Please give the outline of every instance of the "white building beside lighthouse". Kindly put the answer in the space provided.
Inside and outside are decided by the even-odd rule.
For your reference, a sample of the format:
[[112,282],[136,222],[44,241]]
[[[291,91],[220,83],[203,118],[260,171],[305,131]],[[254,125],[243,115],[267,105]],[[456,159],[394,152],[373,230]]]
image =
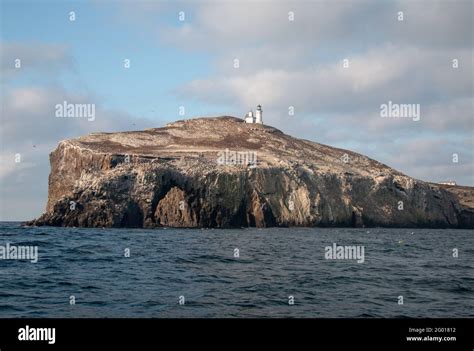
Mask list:
[[258,105],[256,110],[255,117],[253,111],[251,110],[245,115],[244,119],[246,123],[250,123],[263,124],[262,112],[262,108],[261,105]]
[[254,120],[253,111],[249,111],[245,116],[245,122],[248,123],[254,123]]

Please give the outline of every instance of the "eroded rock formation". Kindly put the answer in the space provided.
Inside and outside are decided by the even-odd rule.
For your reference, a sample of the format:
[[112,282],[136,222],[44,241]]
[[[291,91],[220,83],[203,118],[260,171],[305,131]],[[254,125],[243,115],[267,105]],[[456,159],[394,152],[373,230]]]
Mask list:
[[[99,227],[202,227],[339,226],[434,227],[474,228],[473,188],[437,185],[414,179],[367,157],[353,152],[291,137],[272,127],[245,123],[235,117],[217,117],[179,121],[162,128],[120,133],[96,133],[75,139],[62,141],[50,156],[51,168],[47,209],[41,217],[28,223],[34,225]],[[256,164],[251,157],[238,164],[242,157],[233,157],[231,152],[250,153],[256,157]],[[225,162],[221,162],[223,152],[227,152]]]

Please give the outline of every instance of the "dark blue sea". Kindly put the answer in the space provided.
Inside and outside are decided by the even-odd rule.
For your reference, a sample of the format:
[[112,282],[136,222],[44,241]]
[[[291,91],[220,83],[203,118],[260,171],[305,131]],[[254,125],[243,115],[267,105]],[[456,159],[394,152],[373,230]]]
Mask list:
[[[16,223],[2,222],[0,226],[0,246],[38,246],[38,263],[15,259],[0,259],[0,317],[265,317],[325,318],[330,317],[474,317],[474,230],[395,229],[279,228],[227,230],[141,229],[95,229],[42,227],[28,228]],[[364,247],[364,263],[349,259],[329,260],[325,258],[325,247],[334,245],[359,245]],[[458,249],[458,257],[453,257],[453,249]],[[403,304],[399,304],[399,296],[403,296]],[[76,304],[70,304],[72,295]],[[131,256],[125,256],[128,248]]]

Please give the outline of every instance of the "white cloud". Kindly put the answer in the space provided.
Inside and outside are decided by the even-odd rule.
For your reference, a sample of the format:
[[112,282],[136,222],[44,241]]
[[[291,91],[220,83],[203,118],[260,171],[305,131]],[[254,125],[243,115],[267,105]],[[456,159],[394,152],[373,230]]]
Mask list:
[[[101,99],[90,93],[81,93],[81,89],[69,91],[59,85],[58,77],[64,70],[74,74],[71,64],[74,60],[63,46],[44,44],[29,44],[12,43],[2,46],[2,86],[0,94],[1,105],[0,158],[0,219],[29,219],[42,213],[46,202],[49,167],[49,153],[54,150],[60,140],[79,136],[98,131],[107,132],[148,128],[155,125],[152,121],[136,118],[124,112],[103,108]],[[55,106],[64,102],[96,104],[95,121],[89,121],[85,118],[56,118],[55,113]],[[4,62],[11,62],[15,56],[22,56],[22,68],[17,72]],[[32,82],[19,80],[20,75],[27,78],[38,76],[40,80]],[[15,162],[15,157],[18,153],[21,157],[21,162]]]
[[299,67],[296,63],[292,69],[265,69],[252,73],[242,72],[236,69],[230,75],[218,74],[209,78],[192,81],[181,89],[180,93],[189,97],[213,103],[234,102],[243,106],[253,105],[257,101],[267,105],[287,104],[297,106],[299,110],[309,113],[334,113],[350,111],[356,114],[360,111],[378,111],[379,106],[390,99],[403,103],[411,103],[430,104],[440,99],[466,97],[472,93],[473,68],[470,59],[471,53],[465,50],[459,50],[452,53],[461,59],[463,66],[457,69],[452,68],[450,56],[436,51],[389,45],[349,57],[349,68],[344,68],[341,60],[334,63]]

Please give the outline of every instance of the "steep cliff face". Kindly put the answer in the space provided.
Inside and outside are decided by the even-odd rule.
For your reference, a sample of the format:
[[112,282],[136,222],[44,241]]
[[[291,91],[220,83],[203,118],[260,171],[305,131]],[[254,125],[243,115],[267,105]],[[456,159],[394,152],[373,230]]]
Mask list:
[[416,180],[362,155],[291,137],[270,126],[246,124],[234,117],[218,117],[179,121],[160,128],[135,132],[113,133],[97,133],[71,140],[62,141],[50,156],[51,172],[49,179],[49,194],[46,213],[28,224],[38,225],[102,227],[200,227],[337,226],[438,227],[474,228],[473,188],[445,187]]

